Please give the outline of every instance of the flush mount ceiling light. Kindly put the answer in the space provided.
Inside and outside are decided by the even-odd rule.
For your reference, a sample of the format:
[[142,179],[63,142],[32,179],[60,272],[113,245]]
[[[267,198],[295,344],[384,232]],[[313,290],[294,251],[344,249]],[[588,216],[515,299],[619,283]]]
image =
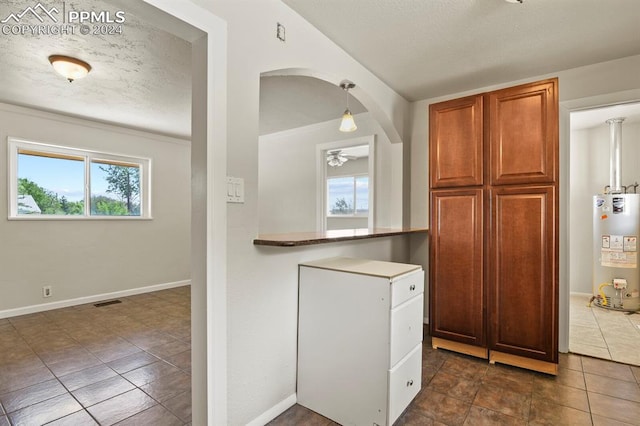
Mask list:
[[357,127],[354,120],[352,115],[349,109],[349,95],[348,90],[355,87],[355,83],[345,80],[340,83],[340,87],[346,92],[346,108],[343,114],[342,120],[339,129],[342,132],[351,132],[356,131]]
[[524,0],[505,0],[506,2],[511,3],[518,4],[522,4]]
[[62,55],[52,55],[48,58],[55,71],[64,77],[70,82],[85,77],[91,70],[91,66],[87,63],[79,59]]

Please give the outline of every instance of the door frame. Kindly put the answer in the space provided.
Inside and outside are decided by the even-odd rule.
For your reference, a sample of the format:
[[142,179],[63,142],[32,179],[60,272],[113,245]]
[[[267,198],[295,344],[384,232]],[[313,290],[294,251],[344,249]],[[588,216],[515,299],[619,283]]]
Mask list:
[[559,352],[566,354],[569,350],[570,304],[570,271],[569,242],[570,234],[569,230],[570,196],[570,184],[569,180],[570,174],[570,113],[582,110],[640,101],[640,88],[601,95],[559,102],[560,178],[560,203],[559,207],[560,221],[559,230],[560,234],[559,297]]

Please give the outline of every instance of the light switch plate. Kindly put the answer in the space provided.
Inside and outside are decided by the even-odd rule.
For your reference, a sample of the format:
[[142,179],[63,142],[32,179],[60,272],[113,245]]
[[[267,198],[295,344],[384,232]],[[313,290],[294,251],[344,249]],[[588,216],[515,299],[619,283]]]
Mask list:
[[227,187],[227,203],[244,203],[244,178],[226,177]]

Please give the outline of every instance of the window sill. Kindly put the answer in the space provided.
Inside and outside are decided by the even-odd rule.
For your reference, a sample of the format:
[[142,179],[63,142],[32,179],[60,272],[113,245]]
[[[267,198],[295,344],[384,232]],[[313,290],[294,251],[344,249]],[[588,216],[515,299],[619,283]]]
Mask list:
[[153,217],[142,217],[120,216],[92,216],[88,217],[82,216],[9,216],[8,221],[100,221],[104,220],[109,221],[140,221],[153,220]]

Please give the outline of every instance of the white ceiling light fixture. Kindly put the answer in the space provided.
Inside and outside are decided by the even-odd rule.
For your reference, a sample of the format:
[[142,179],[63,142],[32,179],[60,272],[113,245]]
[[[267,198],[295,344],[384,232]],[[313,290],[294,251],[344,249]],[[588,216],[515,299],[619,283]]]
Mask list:
[[89,64],[79,59],[62,55],[52,55],[48,58],[55,71],[64,77],[70,82],[72,82],[77,79],[84,78],[92,69]]
[[349,109],[349,90],[355,87],[355,83],[345,80],[340,83],[340,87],[346,92],[346,108],[343,114],[342,120],[339,129],[342,132],[352,132],[357,130],[357,126]]
[[333,151],[329,151],[327,154],[327,164],[331,167],[339,167],[343,165],[347,160],[348,162],[348,158],[343,155],[342,154],[341,150],[335,150]]
[[525,1],[523,0],[505,0],[506,2],[511,3],[517,4],[521,4]]

